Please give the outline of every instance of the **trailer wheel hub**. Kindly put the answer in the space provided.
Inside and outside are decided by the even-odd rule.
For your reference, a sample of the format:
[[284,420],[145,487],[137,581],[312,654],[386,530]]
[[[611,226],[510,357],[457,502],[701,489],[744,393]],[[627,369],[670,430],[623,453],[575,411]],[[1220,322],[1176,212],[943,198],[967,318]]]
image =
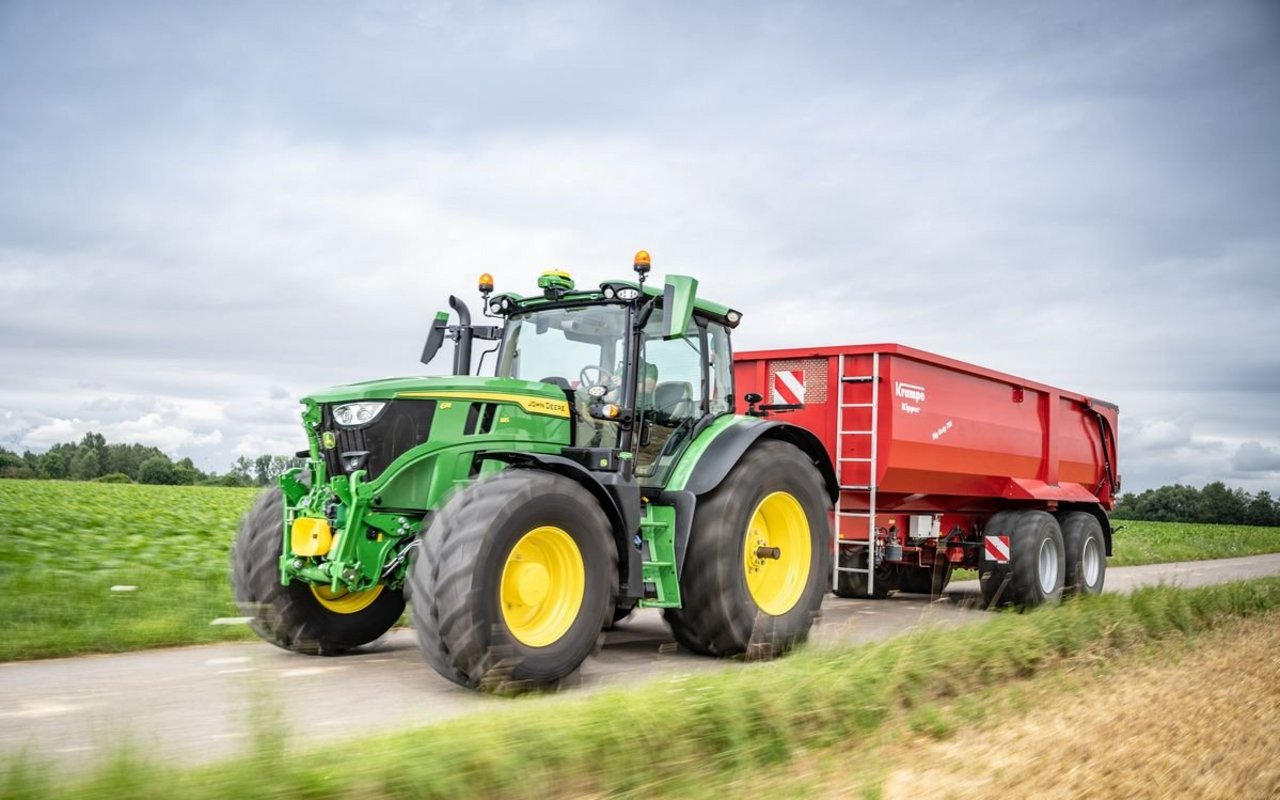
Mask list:
[[1059,557],[1058,551],[1052,540],[1046,539],[1041,542],[1037,562],[1037,574],[1041,591],[1047,595],[1053,592],[1057,582]]
[[529,647],[542,647],[552,644],[561,638],[573,624],[581,607],[585,590],[585,566],[578,546],[565,530],[552,526],[543,526],[531,530],[519,539],[508,556],[504,565],[500,582],[499,600],[504,622],[516,640]]
[[798,500],[788,492],[778,491],[768,495],[761,501],[752,514],[745,539],[743,557],[747,587],[752,598],[761,611],[774,616],[785,614],[793,608],[802,595],[808,579],[811,565],[812,549],[808,519]]

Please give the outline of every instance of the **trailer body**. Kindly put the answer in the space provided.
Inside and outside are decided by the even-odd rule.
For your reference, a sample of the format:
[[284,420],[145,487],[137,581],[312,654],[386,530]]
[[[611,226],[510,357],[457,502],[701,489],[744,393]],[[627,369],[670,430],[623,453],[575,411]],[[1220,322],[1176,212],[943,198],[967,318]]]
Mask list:
[[1040,510],[1059,515],[1075,509],[1094,514],[1104,531],[1107,555],[1111,550],[1111,530],[1105,512],[1113,508],[1119,492],[1116,436],[1119,408],[1102,400],[898,344],[868,345],[750,351],[735,354],[735,382],[739,398],[754,392],[762,397],[753,411],[803,427],[819,437],[836,467],[841,493],[833,514],[837,542],[869,547],[873,563],[931,567],[940,551],[951,566],[978,567],[984,554],[982,528],[999,511]]

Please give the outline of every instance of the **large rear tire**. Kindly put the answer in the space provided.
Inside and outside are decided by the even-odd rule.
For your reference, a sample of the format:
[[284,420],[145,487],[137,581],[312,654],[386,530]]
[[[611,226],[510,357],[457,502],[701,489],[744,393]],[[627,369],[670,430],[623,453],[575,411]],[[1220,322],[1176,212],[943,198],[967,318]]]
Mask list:
[[984,529],[984,535],[1006,535],[1010,537],[1010,557],[1008,563],[980,560],[979,577],[984,599],[989,607],[1011,604],[1024,609],[1059,601],[1062,597],[1066,568],[1063,536],[1057,520],[1047,512],[1036,510],[999,512],[990,519]]
[[335,594],[300,581],[293,581],[287,586],[281,586],[279,563],[283,545],[283,494],[278,487],[262,493],[242,520],[232,552],[232,580],[235,599],[242,613],[250,619],[249,626],[263,639],[284,649],[310,655],[335,655],[378,639],[400,618],[405,606],[403,591],[379,585],[365,592]]
[[830,502],[822,478],[810,459],[790,443],[766,439],[752,446],[718,487],[699,500],[681,578],[682,607],[663,612],[678,644],[694,652],[717,657],[744,655],[754,659],[780,655],[805,640],[817,616],[830,579]]
[[1101,525],[1095,515],[1081,511],[1073,511],[1063,515],[1060,520],[1065,552],[1066,575],[1064,593],[1069,596],[1101,594],[1105,580],[1106,564],[1106,549]]
[[580,485],[566,477],[535,470],[509,470],[466,486],[441,509],[422,536],[421,551],[409,570],[410,599],[420,647],[428,663],[444,677],[464,686],[504,692],[553,686],[572,674],[597,646],[602,628],[613,613],[618,582],[617,553],[608,521],[595,499]]

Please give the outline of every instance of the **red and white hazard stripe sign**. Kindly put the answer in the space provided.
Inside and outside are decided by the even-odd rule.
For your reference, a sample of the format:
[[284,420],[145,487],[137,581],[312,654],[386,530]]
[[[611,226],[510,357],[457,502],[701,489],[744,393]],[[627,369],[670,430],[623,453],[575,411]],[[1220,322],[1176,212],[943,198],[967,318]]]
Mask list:
[[772,403],[783,405],[804,405],[805,393],[805,373],[800,370],[780,370],[773,373],[772,396]]
[[984,551],[984,559],[991,560],[1000,563],[1007,563],[1010,558],[1010,537],[1006,535],[988,535],[984,537],[985,546]]

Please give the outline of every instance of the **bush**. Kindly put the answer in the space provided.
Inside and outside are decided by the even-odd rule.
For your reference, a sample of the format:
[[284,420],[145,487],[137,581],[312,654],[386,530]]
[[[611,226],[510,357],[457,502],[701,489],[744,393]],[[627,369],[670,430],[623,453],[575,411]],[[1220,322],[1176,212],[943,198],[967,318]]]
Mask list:
[[227,487],[239,488],[250,487],[254,485],[251,480],[237,475],[234,473],[230,473],[221,476],[215,475],[200,481],[197,485],[204,486]]
[[93,479],[93,482],[102,483],[134,483],[134,480],[129,476],[120,472],[113,472]]
[[171,485],[177,482],[175,468],[171,461],[165,456],[154,456],[142,461],[139,470],[139,482],[146,484],[163,485]]

